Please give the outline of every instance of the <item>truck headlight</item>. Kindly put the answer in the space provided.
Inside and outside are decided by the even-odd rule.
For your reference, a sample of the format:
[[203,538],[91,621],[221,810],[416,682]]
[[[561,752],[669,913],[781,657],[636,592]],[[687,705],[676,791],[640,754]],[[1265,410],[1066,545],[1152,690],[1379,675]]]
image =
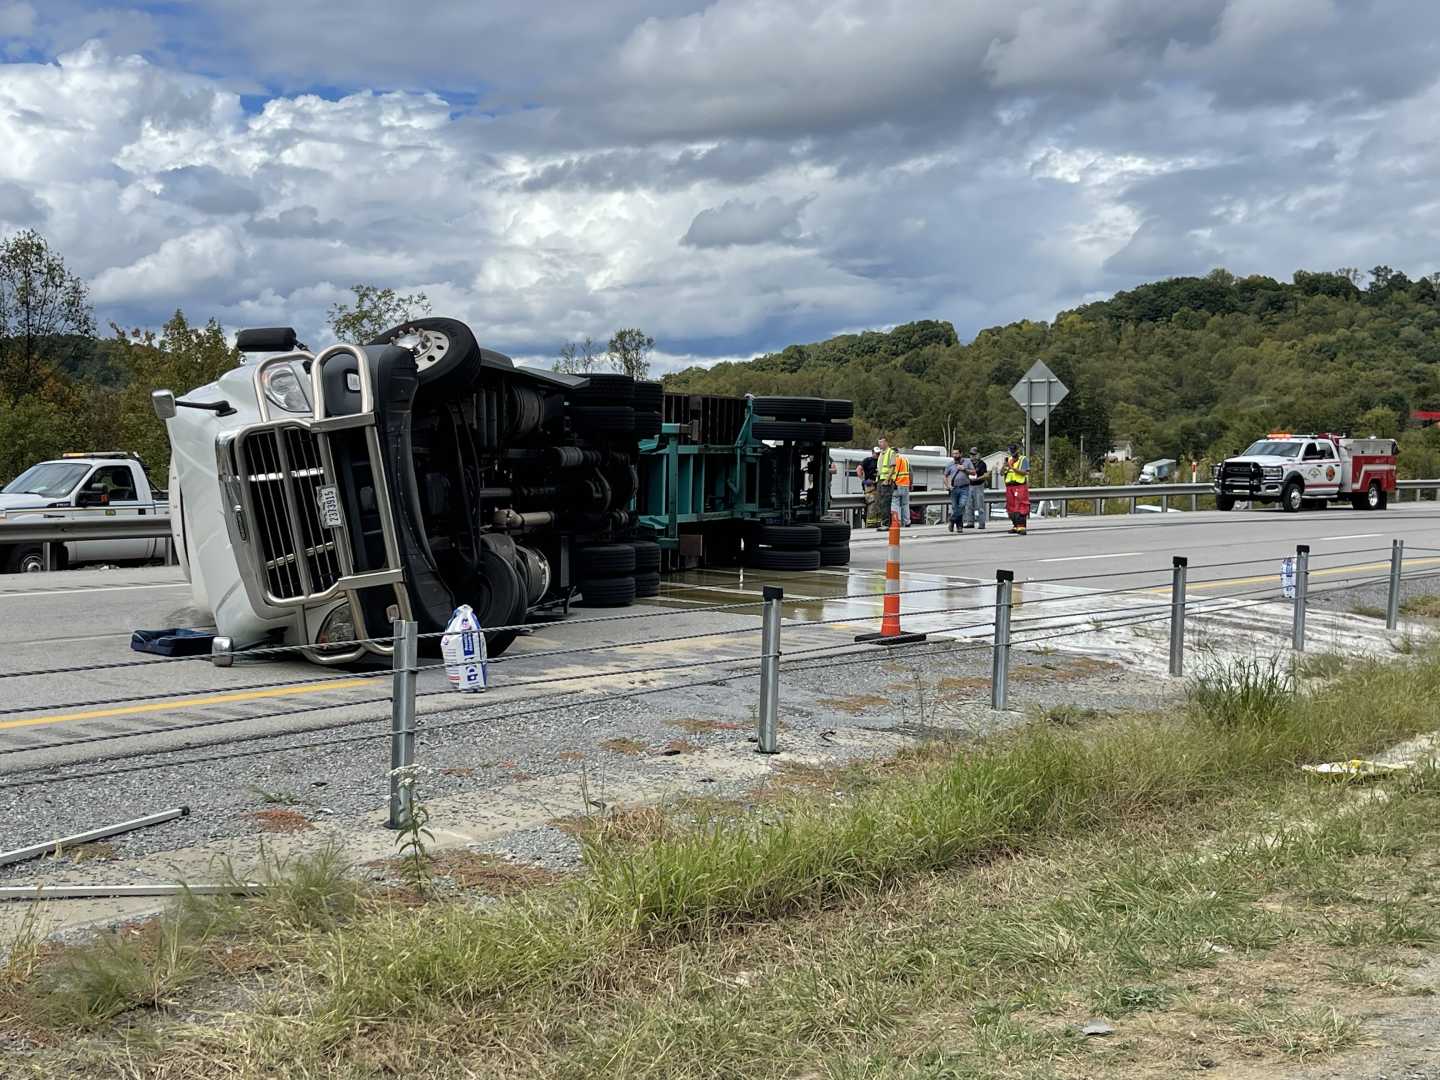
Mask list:
[[280,409],[294,413],[311,413],[311,406],[304,384],[290,365],[276,364],[266,369],[261,376],[262,388],[267,399]]
[[356,626],[350,602],[345,602],[332,609],[325,617],[316,636],[316,644],[322,646],[334,646],[355,641],[357,637]]
[[1262,471],[1264,479],[1277,480],[1282,478],[1284,473],[1283,467],[1277,466],[1263,467]]

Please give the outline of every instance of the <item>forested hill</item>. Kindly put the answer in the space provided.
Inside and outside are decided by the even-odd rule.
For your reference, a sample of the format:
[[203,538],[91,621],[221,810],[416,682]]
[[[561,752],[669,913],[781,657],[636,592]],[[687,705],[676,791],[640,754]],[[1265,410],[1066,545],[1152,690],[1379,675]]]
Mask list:
[[1036,359],[1043,360],[1071,388],[1071,396],[1053,413],[1052,432],[1095,459],[1116,440],[1131,439],[1139,457],[1209,457],[1231,453],[1268,429],[1339,430],[1398,435],[1411,408],[1440,408],[1440,274],[1413,281],[1400,272],[1377,266],[1371,273],[1298,271],[1290,284],[1259,276],[1237,278],[1225,270],[1156,282],[1057,315],[1053,323],[1024,321],[983,331],[963,346],[948,322],[926,321],[784,349],[746,362],[687,369],[666,378],[667,388],[695,392],[791,394],[852,398],[856,404],[856,445],[868,444],[883,431],[906,445],[952,441],[998,446],[1021,433],[1023,417],[1008,391]]

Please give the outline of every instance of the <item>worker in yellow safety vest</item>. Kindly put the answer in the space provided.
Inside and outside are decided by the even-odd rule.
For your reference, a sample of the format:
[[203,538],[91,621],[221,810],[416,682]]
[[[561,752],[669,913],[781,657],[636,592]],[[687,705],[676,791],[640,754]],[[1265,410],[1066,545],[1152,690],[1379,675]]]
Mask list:
[[910,502],[912,478],[908,459],[902,454],[896,453],[893,473],[894,485],[891,512],[898,515],[901,527],[909,527],[911,523]]
[[887,438],[881,437],[878,443],[876,504],[882,519],[874,526],[878,530],[888,529],[895,485],[895,474],[898,452],[889,445]]
[[1013,443],[1009,445],[1007,457],[1002,467],[1002,473],[1006,494],[1006,511],[1012,522],[1011,534],[1025,535],[1030,508],[1028,485],[1028,476],[1030,469],[1028,457],[1020,453],[1018,445]]

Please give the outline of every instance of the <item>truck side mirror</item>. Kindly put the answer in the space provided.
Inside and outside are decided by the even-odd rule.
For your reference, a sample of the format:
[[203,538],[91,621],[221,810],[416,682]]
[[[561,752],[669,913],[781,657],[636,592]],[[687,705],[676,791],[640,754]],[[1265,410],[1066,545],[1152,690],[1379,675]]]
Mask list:
[[172,391],[165,389],[152,391],[151,398],[152,408],[158,418],[163,422],[176,416],[177,412],[176,398]]
[[104,506],[108,504],[109,500],[108,494],[102,491],[87,489],[78,492],[76,499],[76,506],[82,508],[91,508]]

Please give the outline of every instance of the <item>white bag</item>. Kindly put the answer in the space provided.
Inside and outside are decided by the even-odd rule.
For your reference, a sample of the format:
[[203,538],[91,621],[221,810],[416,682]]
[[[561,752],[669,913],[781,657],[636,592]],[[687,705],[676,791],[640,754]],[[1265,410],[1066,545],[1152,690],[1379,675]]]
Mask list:
[[474,693],[484,691],[488,686],[486,644],[483,632],[471,608],[467,605],[460,605],[453,613],[441,642],[443,656],[449,680],[453,688]]

